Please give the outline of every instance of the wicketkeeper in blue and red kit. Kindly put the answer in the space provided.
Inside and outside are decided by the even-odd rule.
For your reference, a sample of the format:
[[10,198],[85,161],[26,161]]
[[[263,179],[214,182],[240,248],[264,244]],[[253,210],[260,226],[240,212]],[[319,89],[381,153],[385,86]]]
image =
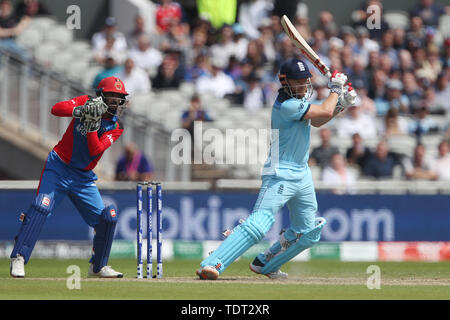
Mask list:
[[93,170],[103,154],[121,135],[124,128],[118,119],[126,105],[126,99],[127,93],[123,82],[117,77],[107,77],[100,82],[96,91],[97,97],[82,96],[55,104],[50,112],[57,117],[71,117],[72,120],[61,140],[50,153],[43,169],[36,197],[25,214],[21,216],[22,224],[15,239],[15,243],[11,256],[11,265],[10,274],[14,277],[25,277],[24,265],[29,260],[44,223],[65,196],[68,196],[86,223],[95,229],[93,244],[93,254],[90,260],[89,276],[113,278],[120,278],[124,276],[107,265],[117,221],[116,208],[112,205],[105,207],[95,182],[97,178]]

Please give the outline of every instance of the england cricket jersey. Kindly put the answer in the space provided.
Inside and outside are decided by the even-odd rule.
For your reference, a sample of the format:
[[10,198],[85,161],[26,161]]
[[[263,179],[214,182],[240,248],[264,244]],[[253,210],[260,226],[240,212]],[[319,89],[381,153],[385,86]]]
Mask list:
[[305,99],[298,99],[289,97],[284,91],[280,90],[279,94],[273,105],[271,119],[272,138],[269,155],[263,169],[263,175],[275,175],[281,178],[289,180],[299,179],[306,169],[309,156],[310,140],[310,120],[303,119],[304,115],[309,111],[310,103]]
[[[95,132],[87,132],[80,119],[73,118],[65,133],[62,138],[53,150],[65,164],[73,168],[88,171],[93,169],[97,164],[106,149],[107,149],[119,138],[123,131],[123,128],[120,123],[109,120],[102,119],[100,129]],[[84,105],[88,99],[87,95],[74,98],[72,100],[60,102],[54,105],[51,111],[53,115],[61,117],[72,117],[73,109],[78,106]]]

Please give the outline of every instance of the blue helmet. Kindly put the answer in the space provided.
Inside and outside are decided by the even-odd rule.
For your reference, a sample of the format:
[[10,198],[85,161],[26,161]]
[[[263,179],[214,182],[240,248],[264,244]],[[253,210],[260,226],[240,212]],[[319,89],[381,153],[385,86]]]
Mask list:
[[281,84],[287,91],[288,95],[295,98],[300,98],[292,91],[293,87],[288,84],[287,79],[299,80],[302,79],[308,79],[306,86],[308,86],[307,99],[312,95],[312,85],[310,79],[312,76],[307,65],[304,61],[295,58],[291,58],[283,63],[280,68],[280,71],[278,76]]

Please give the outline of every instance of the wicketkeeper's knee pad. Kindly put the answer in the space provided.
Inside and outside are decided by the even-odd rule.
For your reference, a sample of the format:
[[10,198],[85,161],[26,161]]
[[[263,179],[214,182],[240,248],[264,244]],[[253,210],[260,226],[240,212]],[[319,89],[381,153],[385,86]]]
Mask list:
[[274,223],[274,216],[270,211],[262,210],[253,212],[242,224],[235,227],[233,231],[212,254],[201,263],[201,267],[208,266],[213,266],[221,273],[235,260],[252,246],[262,240]]
[[117,224],[117,215],[115,205],[111,205],[104,208],[101,214],[100,222],[94,227],[95,233],[93,241],[93,255],[91,258],[90,262],[94,264],[94,272],[99,272],[101,268],[107,264],[114,236],[116,224]]
[[290,241],[284,237],[284,233],[281,234],[279,242],[274,245],[279,247],[279,251],[275,254],[268,249],[267,254],[265,254],[265,259],[267,262],[261,270],[262,274],[268,274],[268,273],[277,271],[282,265],[289,261],[296,256],[306,249],[310,248],[318,242],[319,242],[320,238],[321,231],[325,224],[326,224],[326,220],[323,218],[316,218],[316,226],[310,231],[302,235],[295,239]]
[[54,205],[52,196],[45,194],[39,194],[35,199],[28,210],[24,215],[21,215],[22,224],[19,230],[11,256],[11,258],[15,257],[19,254],[24,257],[25,264],[27,263],[44,224],[48,216],[50,215]]

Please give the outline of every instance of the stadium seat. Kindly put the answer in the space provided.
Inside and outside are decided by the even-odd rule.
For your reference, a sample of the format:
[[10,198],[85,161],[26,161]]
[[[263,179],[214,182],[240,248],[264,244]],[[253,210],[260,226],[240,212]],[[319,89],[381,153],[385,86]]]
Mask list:
[[45,66],[49,66],[51,61],[56,53],[60,51],[61,46],[57,43],[50,42],[46,42],[37,46],[34,52],[34,57],[38,63],[39,63]]
[[28,28],[24,30],[24,32],[17,37],[17,42],[24,47],[32,50],[41,43],[42,43],[43,37],[43,32],[42,32],[38,29],[28,27]]
[[52,17],[43,16],[39,16],[37,17],[33,17],[28,28],[38,30],[42,32],[45,32],[53,27],[57,24],[57,21]]
[[58,26],[54,26],[46,31],[44,36],[45,40],[46,41],[59,43],[62,46],[69,46],[71,43],[73,39],[73,32],[70,30],[64,25],[56,25]]
[[83,79],[84,74],[89,71],[90,67],[90,63],[84,60],[75,59],[75,60],[69,63],[66,70],[66,73],[69,78],[75,81],[82,81]]
[[69,51],[62,51],[56,53],[49,62],[50,62],[50,65],[55,71],[60,72],[66,72],[71,64],[73,60],[73,54]]

